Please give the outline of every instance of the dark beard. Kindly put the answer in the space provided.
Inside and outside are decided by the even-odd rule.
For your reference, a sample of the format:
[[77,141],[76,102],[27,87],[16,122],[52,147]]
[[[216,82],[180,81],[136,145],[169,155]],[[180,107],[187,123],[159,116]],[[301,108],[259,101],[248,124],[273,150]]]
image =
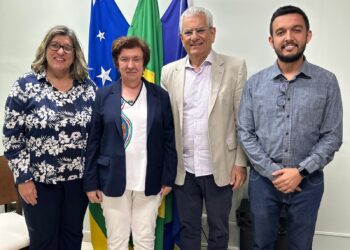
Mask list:
[[279,54],[276,50],[275,48],[275,53],[276,53],[280,61],[286,63],[292,63],[297,61],[302,57],[303,57],[304,52],[306,47],[306,43],[302,48],[302,50],[296,54],[291,56],[285,56],[281,54]]

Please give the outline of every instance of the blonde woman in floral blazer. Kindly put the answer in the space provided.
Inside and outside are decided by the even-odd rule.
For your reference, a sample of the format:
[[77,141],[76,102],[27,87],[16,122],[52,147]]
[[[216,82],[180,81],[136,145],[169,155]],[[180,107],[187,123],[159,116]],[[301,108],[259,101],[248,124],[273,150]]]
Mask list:
[[6,103],[5,114],[5,122],[3,128],[3,142],[5,149],[5,155],[12,171],[22,200],[24,213],[30,236],[30,249],[75,250],[81,249],[82,233],[82,224],[88,201],[82,187],[82,182],[85,151],[93,104],[95,96],[95,86],[89,78],[86,64],[83,53],[75,34],[72,30],[64,26],[57,26],[49,30],[37,51],[35,60],[32,64],[32,72],[25,74],[16,81],[13,86]]

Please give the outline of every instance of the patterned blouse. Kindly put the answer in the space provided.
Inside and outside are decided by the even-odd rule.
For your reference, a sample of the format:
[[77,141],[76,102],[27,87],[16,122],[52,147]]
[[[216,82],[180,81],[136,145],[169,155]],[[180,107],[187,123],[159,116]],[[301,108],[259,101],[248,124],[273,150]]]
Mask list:
[[14,175],[17,184],[32,180],[43,183],[52,184],[59,182],[82,178],[84,169],[84,157],[91,117],[92,107],[95,98],[96,86],[89,78],[82,82],[74,81],[73,86],[69,91],[63,92],[56,89],[46,80],[46,74],[37,74],[30,71],[15,82],[7,99],[5,109],[5,120],[3,128],[3,142],[5,150],[4,154],[9,161],[9,165]]

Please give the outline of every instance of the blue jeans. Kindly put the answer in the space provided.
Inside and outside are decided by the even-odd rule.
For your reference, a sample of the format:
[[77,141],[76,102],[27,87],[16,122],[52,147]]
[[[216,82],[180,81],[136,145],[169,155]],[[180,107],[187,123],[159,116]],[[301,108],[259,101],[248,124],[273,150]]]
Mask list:
[[323,172],[317,171],[303,179],[300,185],[301,191],[288,194],[284,194],[276,189],[270,180],[260,175],[252,168],[250,172],[249,189],[249,196],[251,212],[254,229],[254,250],[273,250],[278,231],[280,214],[282,206],[285,206],[287,218],[287,228],[288,250],[308,250],[312,249],[312,243],[318,212],[324,189]]

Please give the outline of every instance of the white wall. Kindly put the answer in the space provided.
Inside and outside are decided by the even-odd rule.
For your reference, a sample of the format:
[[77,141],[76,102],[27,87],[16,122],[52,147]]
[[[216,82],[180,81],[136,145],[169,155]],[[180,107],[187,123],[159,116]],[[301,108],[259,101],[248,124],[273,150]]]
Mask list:
[[[277,7],[288,4],[294,4],[302,7],[309,16],[313,37],[306,51],[307,60],[333,71],[337,75],[342,93],[344,112],[344,142],[340,152],[336,153],[335,160],[326,169],[326,188],[318,219],[314,249],[319,250],[335,249],[340,250],[350,249],[350,216],[349,209],[350,201],[348,193],[350,189],[350,169],[347,165],[350,161],[350,135],[349,131],[350,115],[350,73],[348,61],[350,57],[349,46],[350,35],[349,30],[350,16],[348,12],[350,5],[349,0],[307,0],[301,1],[269,0],[193,0],[193,4],[206,7],[212,11],[214,18],[214,23],[217,28],[217,36],[214,48],[219,52],[240,56],[246,58],[249,75],[273,63],[275,59],[275,55],[268,43],[268,27],[270,18],[273,12]],[[58,1],[50,0],[0,0],[0,28],[1,32],[0,45],[0,124],[3,125],[3,113],[5,101],[12,83],[23,73],[29,71],[37,47],[48,29],[57,24],[65,24],[75,30],[87,56],[90,7],[90,0],[62,0]],[[116,0],[126,17],[130,22],[138,0]],[[170,0],[159,0],[159,4],[161,15],[165,10]],[[3,148],[0,144],[0,154],[4,153]]]

